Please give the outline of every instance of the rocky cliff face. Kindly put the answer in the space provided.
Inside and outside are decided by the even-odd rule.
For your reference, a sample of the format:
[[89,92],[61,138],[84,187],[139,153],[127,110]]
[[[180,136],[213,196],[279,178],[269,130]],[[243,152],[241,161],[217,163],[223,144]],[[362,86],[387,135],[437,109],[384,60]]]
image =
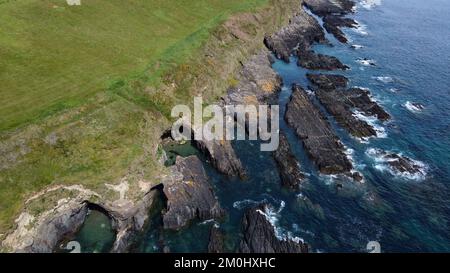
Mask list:
[[261,205],[247,210],[242,221],[242,229],[243,237],[240,243],[239,251],[242,253],[308,253],[308,245],[300,240],[292,238],[278,238],[274,228],[267,218],[268,211],[269,207],[266,203]]
[[163,191],[167,199],[167,208],[165,213],[163,213],[163,222],[164,228],[178,230],[186,226],[192,220],[196,219],[200,220],[219,219],[225,215],[225,211],[220,207],[201,162],[196,156],[191,156],[184,158],[178,157],[175,166],[172,167],[172,178],[163,183],[164,187]]
[[347,43],[347,39],[341,29],[343,27],[348,27],[352,28],[357,27],[357,22],[352,19],[348,18],[344,18],[344,16],[352,12],[355,6],[354,1],[350,0],[304,0],[303,4],[315,14],[322,17],[324,24],[324,28],[330,33],[334,35],[336,39],[343,43]]

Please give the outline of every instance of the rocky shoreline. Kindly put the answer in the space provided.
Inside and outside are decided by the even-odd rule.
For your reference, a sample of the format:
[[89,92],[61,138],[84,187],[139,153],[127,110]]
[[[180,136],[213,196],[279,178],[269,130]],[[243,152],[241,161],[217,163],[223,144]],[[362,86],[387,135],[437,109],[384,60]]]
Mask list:
[[[362,175],[354,169],[353,164],[346,153],[346,149],[317,103],[321,104],[353,137],[364,138],[377,136],[377,132],[373,126],[355,116],[355,109],[367,116],[376,116],[380,122],[390,119],[390,115],[371,98],[369,91],[359,88],[348,88],[348,79],[344,76],[328,74],[307,74],[315,98],[298,85],[292,86],[292,94],[284,118],[288,125],[292,128],[319,172],[326,175],[344,175],[356,181],[363,181]],[[148,190],[139,202],[133,203],[121,200],[114,203],[96,204],[111,220],[116,231],[116,239],[111,252],[124,252],[129,249],[133,237],[142,230],[157,193],[163,194],[167,206],[162,210],[163,229],[180,230],[187,227],[192,221],[219,220],[226,216],[226,211],[221,207],[201,161],[197,156],[176,157],[175,165],[169,168],[170,173],[156,186]],[[221,99],[220,104],[246,105],[277,104],[283,81],[272,68],[273,58],[271,52],[279,59],[289,63],[292,54],[298,57],[298,65],[310,70],[344,70],[349,68],[336,57],[316,53],[312,48],[314,44],[329,44],[320,23],[299,5],[299,10],[291,19],[288,25],[271,35],[266,35],[263,42],[267,49],[262,49],[243,64],[237,78],[238,83],[230,87]],[[81,195],[69,203],[60,205],[53,214],[40,219],[36,229],[26,234],[19,229],[8,237],[6,244],[20,252],[51,252],[62,238],[72,235],[78,231],[85,219],[89,209],[91,196]],[[243,253],[306,253],[310,248],[307,243],[289,238],[280,238],[267,216],[270,205],[264,204],[248,209],[242,218],[242,239],[237,250]],[[325,29],[343,43],[348,42],[341,27],[357,27],[357,22],[345,17],[354,9],[354,2],[349,0],[305,0],[300,3],[323,19]],[[227,176],[244,178],[247,174],[230,141],[196,141],[192,142],[217,171]],[[277,166],[282,186],[297,191],[305,177],[301,170],[301,163],[296,159],[285,133],[281,130],[279,148],[271,154]],[[394,154],[380,152],[378,155],[383,157],[390,166],[400,172],[414,173],[422,170],[411,159]],[[208,253],[224,253],[224,232],[214,224],[210,231]]]

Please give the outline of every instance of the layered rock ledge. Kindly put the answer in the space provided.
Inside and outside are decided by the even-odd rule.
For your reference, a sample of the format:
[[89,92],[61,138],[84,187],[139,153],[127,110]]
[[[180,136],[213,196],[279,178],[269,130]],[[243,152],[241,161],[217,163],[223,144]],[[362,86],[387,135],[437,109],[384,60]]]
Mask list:
[[317,106],[312,102],[305,91],[299,85],[294,85],[292,95],[286,111],[285,118],[287,122],[295,131],[297,135],[301,140],[306,151],[321,173],[326,174],[351,174],[352,168],[352,164],[345,154],[345,148],[339,140],[328,122]]
[[247,210],[243,216],[242,225],[242,229],[243,237],[240,243],[239,252],[244,253],[307,253],[309,248],[307,244],[298,239],[284,237],[282,238],[277,237],[277,234],[275,229],[267,218],[269,207],[267,204],[263,204]]
[[313,43],[328,44],[328,40],[325,38],[325,34],[322,28],[316,20],[304,10],[300,9],[298,13],[291,19],[289,25],[283,28],[279,31],[270,36],[266,36],[264,40],[266,47],[274,53],[276,57],[286,62],[289,62],[289,58],[292,53],[295,53],[298,57],[298,65],[308,69],[319,69],[326,70],[343,69],[348,69],[348,67],[341,63],[336,57],[320,54],[316,54],[312,49]]
[[189,224],[189,222],[195,219],[202,220],[217,219],[221,218],[225,215],[225,211],[221,207],[214,193],[202,164],[198,157],[194,156],[190,156],[185,158],[177,157],[175,165],[171,167],[172,175],[168,180],[163,182],[164,186],[163,191],[167,199],[167,208],[163,215],[163,226],[167,229],[179,230]]
[[300,184],[304,178],[304,174],[302,172],[300,168],[300,164],[297,160],[292,151],[286,135],[280,131],[279,138],[279,145],[277,150],[273,153],[273,157],[276,163],[279,170],[281,182],[282,186],[293,190],[297,190]]
[[384,121],[390,118],[389,114],[380,107],[376,102],[371,99],[369,91],[359,88],[354,88],[346,89],[348,81],[346,77],[340,75],[318,74],[307,74],[307,77],[311,82],[317,98],[326,109],[336,120],[336,121],[352,135],[359,138],[365,138],[377,136],[377,132],[371,124],[359,118],[355,114],[355,109],[367,116],[376,116],[379,120]]
[[315,14],[323,18],[323,24],[324,28],[330,33],[339,41],[343,43],[347,43],[348,41],[341,29],[343,27],[355,28],[358,26],[357,22],[349,18],[345,18],[345,14],[346,15],[352,12],[355,6],[354,1],[350,0],[304,0],[303,4],[310,10]]

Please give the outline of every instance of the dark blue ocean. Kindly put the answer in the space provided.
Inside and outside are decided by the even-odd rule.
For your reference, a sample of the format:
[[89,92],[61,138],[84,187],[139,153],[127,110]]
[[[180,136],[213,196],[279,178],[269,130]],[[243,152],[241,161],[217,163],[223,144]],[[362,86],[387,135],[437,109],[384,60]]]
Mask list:
[[[308,178],[299,192],[293,192],[281,189],[277,169],[269,153],[260,152],[258,142],[234,142],[236,150],[248,173],[249,179],[245,181],[228,179],[214,171],[205,159],[205,165],[221,205],[230,212],[228,218],[220,223],[196,222],[182,232],[167,232],[159,229],[160,219],[156,217],[149,223],[144,234],[138,238],[134,251],[143,252],[159,252],[162,240],[174,252],[206,252],[210,226],[217,223],[226,232],[226,246],[231,252],[240,240],[240,220],[245,209],[262,201],[271,202],[274,207],[271,220],[280,236],[300,237],[311,245],[314,252],[365,252],[368,241],[379,241],[382,252],[450,252],[450,163],[450,56],[450,0],[383,0],[360,3],[355,14],[351,16],[360,23],[359,29],[344,29],[350,41],[346,46],[327,34],[333,46],[315,46],[316,51],[337,57],[352,69],[341,73],[350,79],[350,85],[368,88],[374,97],[394,118],[385,124],[375,122],[380,136],[363,142],[351,137],[329,117],[337,133],[347,148],[357,170],[365,176],[364,184],[342,181],[338,178],[319,175],[305,154],[300,142],[282,119],[280,125],[288,135],[289,141]],[[404,176],[394,173],[378,158],[370,155],[370,151],[376,148],[394,152],[410,157],[422,165],[426,174],[418,176]],[[296,65],[296,61],[294,56],[289,64],[277,60],[272,67],[283,77],[284,85],[280,98],[281,118],[291,92],[290,86],[296,82],[307,89],[306,71]],[[85,251],[101,250],[105,243],[92,244],[93,237],[85,234],[98,234],[90,224],[91,232],[82,229],[80,241],[95,245]],[[415,102],[425,106],[422,110],[413,108]],[[338,189],[336,183],[344,183],[343,189]],[[367,61],[376,64],[367,66]]]

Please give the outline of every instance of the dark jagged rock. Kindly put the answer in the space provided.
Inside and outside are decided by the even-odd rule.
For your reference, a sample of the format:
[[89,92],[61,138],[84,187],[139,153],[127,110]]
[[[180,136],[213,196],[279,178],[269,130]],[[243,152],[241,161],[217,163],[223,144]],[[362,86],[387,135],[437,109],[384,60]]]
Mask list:
[[304,0],[303,4],[315,14],[323,18],[323,26],[327,31],[335,36],[337,40],[343,43],[347,43],[348,41],[341,29],[342,27],[357,28],[357,22],[352,19],[348,18],[344,18],[344,16],[352,11],[355,5],[354,1],[348,0]]
[[303,0],[303,4],[315,14],[322,17],[331,14],[345,15],[351,12],[355,5],[354,1],[350,0]]
[[304,176],[300,169],[300,164],[294,156],[287,138],[284,133],[280,132],[279,137],[279,145],[277,151],[273,152],[273,156],[279,170],[280,174],[281,182],[283,186],[294,190],[298,189],[299,185],[304,178]]
[[208,248],[208,253],[223,253],[224,251],[224,235],[220,228],[215,225],[214,224],[211,228],[210,233]]
[[349,68],[340,62],[336,57],[320,54],[316,54],[312,49],[312,45],[315,43],[328,43],[325,37],[323,30],[315,19],[302,9],[290,22],[290,24],[271,36],[265,37],[265,45],[279,58],[289,63],[289,56],[294,50],[298,58],[297,64],[305,68],[310,69],[331,70],[340,69],[344,70]]
[[295,129],[297,136],[301,139],[306,150],[312,160],[318,168],[321,173],[326,174],[349,174],[352,169],[352,165],[344,151],[345,149],[333,131],[330,125],[318,108],[311,101],[304,90],[300,86],[294,85],[291,99],[287,106],[285,118],[288,124]]
[[337,58],[332,56],[321,54],[317,54],[312,50],[311,50],[310,46],[299,46],[296,52],[298,59],[297,64],[302,67],[313,70],[334,70],[338,69],[345,70],[349,68],[349,67],[345,65]]
[[308,72],[307,77],[309,81],[310,81],[320,89],[333,90],[337,89],[346,88],[348,83],[348,79],[344,76],[340,75],[320,74],[309,74]]
[[326,109],[331,115],[333,115],[337,122],[343,127],[352,135],[356,137],[363,138],[371,137],[378,135],[374,128],[365,121],[361,120],[356,117],[352,111],[351,105],[348,100],[346,96],[346,91],[338,90],[330,90],[318,89],[315,93],[320,102]]
[[175,166],[172,167],[172,173],[176,178],[165,182],[163,191],[167,199],[167,210],[163,215],[163,222],[164,228],[178,230],[187,225],[190,221],[195,219],[202,220],[217,219],[223,217],[225,213],[218,203],[201,162],[196,156],[190,156],[185,158],[177,157]]
[[346,43],[349,41],[348,40],[345,35],[341,29],[343,27],[352,28],[356,28],[358,25],[356,21],[352,19],[348,18],[344,18],[340,16],[332,15],[328,15],[323,18],[324,25],[323,23],[323,25],[326,30],[333,35],[336,39],[342,43]]
[[274,228],[270,222],[266,218],[269,208],[267,204],[263,204],[247,210],[243,217],[242,226],[243,237],[240,243],[239,250],[242,253],[308,253],[308,245],[299,240],[295,240],[290,238],[278,238]]
[[376,116],[379,120],[384,121],[389,120],[390,116],[379,104],[372,100],[370,96],[370,92],[367,90],[359,88],[351,88],[346,92],[348,92],[347,97],[354,107],[358,109],[365,114],[369,116]]
[[355,116],[354,109],[360,111],[366,115],[371,116],[377,116],[377,118],[383,121],[389,119],[389,115],[375,102],[370,97],[369,91],[358,88],[352,88],[345,91],[348,81],[344,76],[338,75],[321,74],[315,75],[311,74],[307,74],[308,79],[316,86],[315,93],[318,99],[331,115],[333,115],[338,123],[352,134],[354,137],[365,138],[378,135],[373,126]]
[[289,62],[289,57],[294,49],[300,44],[303,44],[307,49],[314,43],[328,43],[323,30],[316,20],[302,9],[301,9],[298,14],[291,19],[290,24],[271,36],[266,36],[264,40],[266,47],[270,50],[280,59],[284,60],[285,62]]
[[245,177],[245,170],[241,162],[237,156],[232,146],[230,141],[204,140],[194,140],[193,142],[198,149],[207,157],[213,167],[217,169],[219,172],[229,176],[234,176]]

